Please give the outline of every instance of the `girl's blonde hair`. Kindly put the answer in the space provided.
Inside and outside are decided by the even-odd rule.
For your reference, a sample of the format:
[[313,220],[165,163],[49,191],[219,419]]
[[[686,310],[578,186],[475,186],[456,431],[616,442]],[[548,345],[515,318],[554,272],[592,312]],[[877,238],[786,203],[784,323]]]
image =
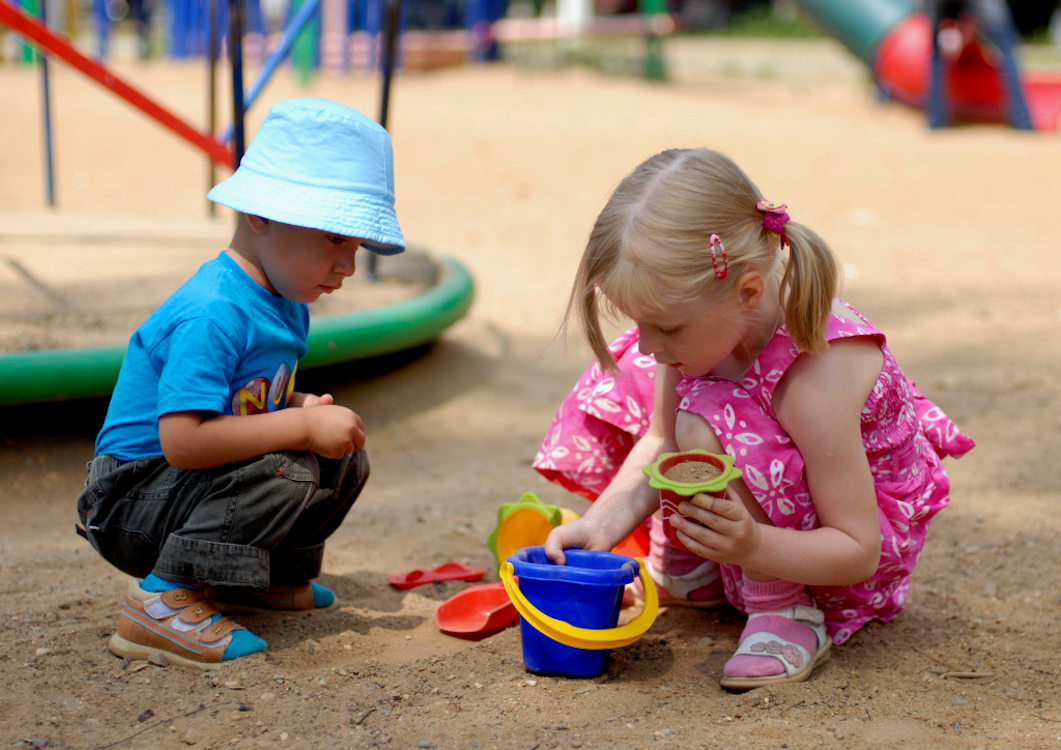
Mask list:
[[[785,267],[781,287],[785,323],[794,342],[804,351],[818,351],[826,347],[825,325],[838,283],[837,263],[827,244],[811,230],[791,220],[784,226],[789,248],[788,260],[780,259],[781,241],[763,226],[763,213],[756,207],[763,194],[730,158],[709,149],[674,149],[661,152],[642,163],[620,183],[597,218],[581,260],[568,304],[568,318],[576,317],[595,354],[605,367],[614,367],[601,326],[602,318],[660,312],[709,296],[720,298],[732,290],[736,279],[748,268],[770,273],[779,262]],[[708,244],[712,233],[720,236],[729,260],[725,280],[718,280]]]

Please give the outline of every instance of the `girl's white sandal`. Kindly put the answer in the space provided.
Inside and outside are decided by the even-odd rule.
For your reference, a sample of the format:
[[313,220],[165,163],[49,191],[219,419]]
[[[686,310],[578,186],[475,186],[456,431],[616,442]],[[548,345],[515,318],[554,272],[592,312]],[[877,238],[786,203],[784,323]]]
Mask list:
[[777,617],[796,622],[811,629],[816,637],[816,648],[813,654],[802,646],[774,633],[767,631],[755,632],[742,639],[732,658],[743,655],[756,656],[767,656],[777,659],[785,669],[783,674],[767,676],[723,676],[720,682],[722,687],[733,690],[745,690],[772,684],[804,681],[809,678],[816,667],[828,657],[832,644],[824,625],[824,614],[815,607],[798,606],[781,610],[760,612],[749,614],[748,623],[756,618]]

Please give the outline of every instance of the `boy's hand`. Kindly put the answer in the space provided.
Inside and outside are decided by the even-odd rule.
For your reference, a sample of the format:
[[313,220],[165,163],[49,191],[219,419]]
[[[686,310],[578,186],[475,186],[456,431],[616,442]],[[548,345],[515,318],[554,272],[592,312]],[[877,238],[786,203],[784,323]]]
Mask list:
[[[359,415],[348,408],[330,403],[330,395],[319,397],[322,401],[311,408],[305,407],[304,417],[307,421],[310,443],[309,450],[326,458],[338,459],[362,448],[365,443],[364,425]],[[323,402],[324,397],[328,399],[328,403]]]
[[293,392],[289,401],[290,407],[314,410],[305,414],[309,422],[311,451],[327,458],[340,458],[362,448],[365,443],[364,425],[359,415],[345,407],[335,405],[333,396],[329,393],[319,395],[299,392]]
[[296,408],[305,408],[322,405],[330,405],[334,403],[334,397],[329,393],[320,395],[298,392],[293,392],[289,400],[289,406]]

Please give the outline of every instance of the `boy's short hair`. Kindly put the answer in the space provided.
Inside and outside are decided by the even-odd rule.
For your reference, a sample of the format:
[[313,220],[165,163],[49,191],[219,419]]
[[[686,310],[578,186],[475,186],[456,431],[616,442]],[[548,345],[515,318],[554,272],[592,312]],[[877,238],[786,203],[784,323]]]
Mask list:
[[208,191],[208,199],[245,213],[296,226],[311,228],[364,240],[364,246],[378,254],[389,255],[402,252],[406,246],[394,209],[393,153],[390,137],[383,127],[349,107],[321,98],[295,98],[281,101],[272,107],[255,135],[235,173]]

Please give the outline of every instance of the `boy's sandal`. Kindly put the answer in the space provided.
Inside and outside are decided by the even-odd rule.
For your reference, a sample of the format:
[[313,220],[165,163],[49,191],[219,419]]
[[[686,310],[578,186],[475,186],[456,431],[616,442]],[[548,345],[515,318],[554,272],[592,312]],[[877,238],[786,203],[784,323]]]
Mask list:
[[203,590],[179,588],[159,593],[144,591],[134,579],[130,584],[120,615],[117,632],[110,639],[109,648],[116,655],[131,659],[149,660],[161,664],[171,663],[180,666],[207,670],[216,668],[224,662],[225,651],[232,639],[233,631],[246,629],[236,623],[221,616],[218,611],[205,597]]
[[[681,575],[673,575],[657,570],[646,560],[641,560],[656,587],[660,606],[678,606],[690,608],[705,609],[716,608],[727,604],[722,581],[715,562],[707,560],[689,572]],[[635,603],[640,604],[645,599],[640,577],[628,586]]]
[[207,589],[206,594],[213,602],[219,611],[228,612],[245,612],[262,613],[279,611],[298,612],[326,609],[334,605],[336,598],[331,590],[318,584],[310,582],[298,585],[272,584],[266,591],[247,588],[225,588]]
[[[815,668],[827,658],[832,644],[824,625],[824,615],[818,608],[807,606],[798,606],[782,610],[751,613],[745,628],[745,633],[756,619],[754,626],[761,629],[742,637],[739,645],[731,660],[739,656],[769,657],[777,660],[784,669],[783,673],[763,676],[739,675],[724,675],[720,682],[722,687],[734,690],[746,690],[770,684],[804,681],[809,678]],[[791,628],[795,624],[808,628],[813,632],[816,640],[815,653],[777,633]]]

